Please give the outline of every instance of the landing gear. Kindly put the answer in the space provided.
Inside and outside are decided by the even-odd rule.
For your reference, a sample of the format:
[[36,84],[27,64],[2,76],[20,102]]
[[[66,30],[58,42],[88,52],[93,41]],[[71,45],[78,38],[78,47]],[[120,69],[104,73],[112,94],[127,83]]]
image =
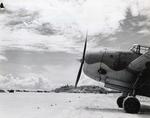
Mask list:
[[125,112],[130,113],[138,113],[140,111],[141,105],[139,101],[136,97],[132,96],[124,97],[125,96],[120,96],[117,100],[117,104],[119,108],[123,108]]
[[[132,90],[128,92],[124,98],[123,96],[125,95],[123,95],[117,99],[117,103],[120,108],[124,108],[124,111],[128,113],[138,113],[140,110],[141,106],[139,100],[136,98],[137,92],[136,90],[138,89],[138,84],[143,82],[141,82],[141,77],[137,77],[137,78],[133,84],[131,89]],[[149,64],[150,66],[150,63]]]
[[140,107],[141,107],[140,103],[138,99],[132,96],[127,97],[125,100],[124,98],[123,107],[125,111],[125,112],[130,113],[138,113],[140,111]]
[[123,108],[123,102],[125,98],[124,96],[120,96],[117,100],[117,104],[119,108]]
[[119,108],[122,108],[126,111],[124,112],[131,113],[137,113],[141,110],[140,109],[141,106],[139,101],[136,97],[132,96],[124,97],[126,96],[120,96],[117,100],[117,104]]

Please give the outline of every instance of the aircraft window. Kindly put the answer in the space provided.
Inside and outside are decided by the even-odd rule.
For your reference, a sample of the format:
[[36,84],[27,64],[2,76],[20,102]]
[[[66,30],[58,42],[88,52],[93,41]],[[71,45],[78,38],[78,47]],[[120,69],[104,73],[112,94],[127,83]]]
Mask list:
[[137,44],[135,45],[131,48],[132,53],[133,52],[139,54],[143,54],[149,51],[150,49],[150,47],[138,45]]
[[140,53],[144,54],[145,53],[149,51],[150,49],[150,48],[146,47],[142,47],[141,45]]
[[134,45],[131,50],[131,51],[135,53],[140,54],[140,45]]

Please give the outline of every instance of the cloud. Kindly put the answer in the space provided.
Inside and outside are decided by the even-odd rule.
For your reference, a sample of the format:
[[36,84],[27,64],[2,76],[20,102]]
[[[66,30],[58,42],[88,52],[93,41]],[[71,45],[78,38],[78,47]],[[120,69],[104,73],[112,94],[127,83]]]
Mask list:
[[146,35],[150,35],[150,30],[146,29],[142,29],[144,30],[140,30],[138,33]]
[[5,56],[1,55],[0,56],[0,62],[3,61],[8,61],[8,60]]
[[49,90],[58,87],[62,85],[71,84],[75,85],[74,84],[79,66],[80,63],[76,60],[77,55],[72,54],[63,52],[48,52],[36,51],[38,52],[32,51],[23,51],[18,49],[14,50],[8,50],[3,52],[8,60],[7,62],[3,62],[3,60],[0,64],[0,88],[11,89],[45,89]]
[[[69,53],[80,53],[83,49],[83,44],[85,36],[86,31],[88,30],[88,50],[94,50],[93,47],[101,49],[106,46],[112,48],[116,47],[121,49],[123,48],[125,49],[129,46],[134,43],[143,43],[150,44],[149,40],[150,12],[150,0],[81,0],[83,1],[75,0],[12,0],[5,0],[6,10],[0,12],[0,52],[5,52],[6,56],[2,54],[0,57],[1,62],[8,61],[8,63],[1,63],[2,73],[8,73],[6,74],[0,75],[0,87],[5,88],[17,88],[42,89],[46,89],[58,86],[58,85],[70,83],[73,84],[76,74],[78,70],[78,66],[75,59],[68,60],[65,61],[66,57],[69,59]],[[47,55],[45,60],[35,60],[40,58],[44,59],[42,54],[46,52],[60,52],[60,53],[56,55],[54,54]],[[81,80],[81,84],[89,83],[90,84],[95,83],[95,82],[88,80]],[[62,56],[61,52],[68,52],[66,55]],[[68,65],[68,62],[75,63],[75,65]],[[19,73],[20,75],[15,76],[16,73]],[[31,56],[30,53],[35,53]],[[41,53],[35,56],[36,53]],[[20,51],[18,54],[16,50]],[[46,59],[47,56],[51,58]],[[11,50],[17,53],[11,52]],[[130,12],[127,11],[130,9]],[[60,58],[63,57],[65,59]],[[24,52],[25,49],[25,55]]]
[[[78,0],[66,0],[68,1],[62,0],[48,0],[44,1],[38,0],[25,0],[27,1],[21,0],[5,0],[6,6],[6,12],[1,13],[0,22],[1,20],[0,26],[0,30],[1,28],[0,34],[2,37],[0,40],[0,44],[1,48],[22,48],[20,49],[39,51],[39,50],[54,51],[59,51],[57,50],[72,52],[77,52],[78,50],[82,50],[82,42],[84,39],[86,30],[88,30],[89,35],[96,35],[100,33],[104,35],[110,35],[116,33],[120,28],[120,21],[126,19],[126,12],[128,8],[130,8],[133,16],[143,15],[150,18],[150,0],[125,0],[127,1],[119,0],[83,0],[79,2]],[[149,23],[148,19],[145,24]]]
[[3,89],[33,89],[31,90],[36,89],[34,90],[38,89],[42,89],[46,90],[48,89],[52,89],[52,86],[49,85],[46,78],[41,75],[39,75],[32,73],[27,73],[29,74],[23,77],[14,77],[14,76],[10,74],[3,76],[4,75],[0,75],[0,88]]

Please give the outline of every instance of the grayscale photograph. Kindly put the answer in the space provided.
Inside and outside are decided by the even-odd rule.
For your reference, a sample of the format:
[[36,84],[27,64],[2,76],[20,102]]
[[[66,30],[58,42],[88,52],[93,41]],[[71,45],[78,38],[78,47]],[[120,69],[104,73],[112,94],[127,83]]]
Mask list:
[[150,0],[0,0],[0,118],[149,118],[150,116]]

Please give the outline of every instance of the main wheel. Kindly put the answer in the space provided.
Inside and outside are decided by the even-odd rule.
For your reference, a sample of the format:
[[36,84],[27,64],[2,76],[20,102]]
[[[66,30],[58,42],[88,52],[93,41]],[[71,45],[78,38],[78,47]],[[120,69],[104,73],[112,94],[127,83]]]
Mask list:
[[123,108],[123,102],[125,98],[124,96],[120,96],[117,100],[117,104],[119,108]]
[[125,112],[130,113],[138,113],[140,110],[141,105],[140,104],[139,100],[137,98],[130,96],[126,98],[123,103],[123,107],[125,111]]

